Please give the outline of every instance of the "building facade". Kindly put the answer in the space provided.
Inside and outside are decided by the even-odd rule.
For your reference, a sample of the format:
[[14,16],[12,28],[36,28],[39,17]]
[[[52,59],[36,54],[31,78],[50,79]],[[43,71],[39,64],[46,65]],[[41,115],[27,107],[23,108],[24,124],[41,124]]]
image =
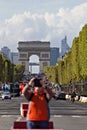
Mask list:
[[67,43],[67,36],[65,36],[65,38],[61,40],[61,55],[60,53],[61,57],[65,55],[65,53],[69,51],[70,49],[69,45]]
[[6,46],[5,45],[2,49],[1,47],[1,52],[2,52],[4,56],[5,54],[5,58],[6,56],[11,62],[11,53],[10,49]]
[[39,73],[42,73],[44,69],[45,66],[50,66],[50,42],[46,42],[36,41],[26,41],[28,42],[24,41],[25,42],[22,41],[20,42],[18,42],[18,46],[19,56],[19,63],[24,65],[25,67],[25,74],[28,74],[29,72],[29,60],[30,56],[35,55],[37,55],[39,58],[39,69],[40,67]]
[[15,65],[19,63],[18,58],[18,53],[16,52],[12,52],[11,55],[11,62],[15,64]]
[[59,52],[59,48],[53,47],[54,48],[50,48],[50,64],[51,66],[55,66],[57,62],[60,55]]

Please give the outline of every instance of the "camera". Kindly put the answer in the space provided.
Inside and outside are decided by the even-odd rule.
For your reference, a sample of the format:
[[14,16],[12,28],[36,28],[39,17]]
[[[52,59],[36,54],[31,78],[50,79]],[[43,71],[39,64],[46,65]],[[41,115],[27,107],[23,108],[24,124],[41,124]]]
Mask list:
[[40,84],[40,80],[41,80],[43,79],[35,78],[34,81],[34,86],[32,87],[42,87],[41,82]]

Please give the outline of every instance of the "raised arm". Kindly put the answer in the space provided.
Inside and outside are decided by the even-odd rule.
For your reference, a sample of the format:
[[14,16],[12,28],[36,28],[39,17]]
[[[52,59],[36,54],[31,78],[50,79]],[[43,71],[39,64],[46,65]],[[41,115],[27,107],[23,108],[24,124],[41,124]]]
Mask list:
[[23,90],[23,93],[26,99],[29,101],[30,98],[33,92],[32,93],[31,87],[33,86],[33,82],[34,78],[33,78],[29,81],[28,85],[27,83]]

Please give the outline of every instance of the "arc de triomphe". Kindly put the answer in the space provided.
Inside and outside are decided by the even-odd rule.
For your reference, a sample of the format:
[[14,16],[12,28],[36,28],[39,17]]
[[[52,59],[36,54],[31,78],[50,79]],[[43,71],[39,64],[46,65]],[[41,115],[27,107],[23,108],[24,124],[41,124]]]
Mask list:
[[35,41],[19,41],[18,44],[18,49],[19,53],[18,51],[19,59],[19,63],[25,65],[25,74],[28,74],[29,72],[29,59],[31,55],[37,55],[39,58],[39,62],[40,68],[39,72],[42,73],[43,71],[44,66],[49,66],[50,64],[50,42]]

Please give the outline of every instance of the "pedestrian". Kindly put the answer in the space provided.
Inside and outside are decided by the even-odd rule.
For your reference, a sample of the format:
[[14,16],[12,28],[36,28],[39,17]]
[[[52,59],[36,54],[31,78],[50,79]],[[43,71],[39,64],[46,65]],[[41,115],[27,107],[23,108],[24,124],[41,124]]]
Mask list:
[[5,90],[3,91],[8,92],[10,91],[10,86],[8,82],[5,82],[4,88]]
[[23,93],[22,92],[25,86],[24,82],[22,82],[19,86],[20,91],[20,95],[21,97]]
[[[44,79],[32,78],[28,84],[27,84],[23,90],[23,93],[26,98],[29,102],[29,106],[27,114],[27,128],[30,129],[48,129],[49,127],[49,108],[48,103],[51,98],[52,97],[50,92],[48,88],[45,87],[45,84],[43,80]],[[33,85],[33,91],[31,88]]]
[[76,93],[74,89],[71,95],[71,101],[74,102],[75,101]]

